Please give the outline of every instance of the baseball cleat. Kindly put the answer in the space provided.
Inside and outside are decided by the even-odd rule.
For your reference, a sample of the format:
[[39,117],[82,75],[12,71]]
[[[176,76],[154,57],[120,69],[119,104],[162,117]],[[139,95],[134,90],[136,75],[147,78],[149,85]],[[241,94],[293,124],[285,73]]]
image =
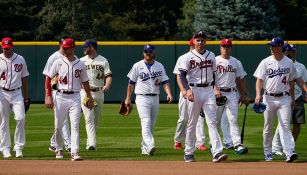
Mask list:
[[201,145],[196,147],[198,148],[196,149],[203,151],[207,150],[206,146],[205,145]]
[[269,154],[264,156],[265,161],[272,161],[273,159],[272,154]]
[[215,155],[213,159],[214,164],[215,163],[227,160],[228,157],[227,154],[219,153]]
[[182,144],[179,142],[175,142],[174,147],[175,150],[181,150],[182,148]]
[[274,151],[273,150],[273,155],[278,156],[283,156],[283,152],[278,150]]
[[71,148],[67,148],[66,151],[66,152],[71,153]]
[[195,162],[195,160],[194,155],[184,155],[184,158],[185,162]]
[[49,148],[49,151],[54,152],[56,152],[56,148],[53,146],[49,146],[48,150]]
[[84,159],[80,158],[82,157],[77,154],[79,153],[72,153],[71,156],[71,160],[74,161],[80,161]]
[[22,150],[18,149],[16,150],[15,151],[15,157],[18,158],[22,158],[23,156]]
[[150,155],[154,155],[154,153],[156,150],[155,146],[154,148],[153,146],[150,150],[149,148],[148,154]]
[[89,146],[88,149],[90,151],[96,151],[96,147],[94,146]]
[[291,156],[287,156],[286,161],[288,163],[290,163],[297,159],[298,156],[297,153],[293,153]]
[[234,145],[232,144],[227,143],[227,144],[224,145],[224,147],[226,150],[233,149],[234,149]]
[[4,158],[10,158],[11,156],[10,150],[9,149],[5,149],[2,151],[3,157]]
[[56,153],[56,159],[62,159],[63,157],[63,155],[62,150],[58,150]]
[[239,154],[239,155],[243,154],[247,154],[248,153],[248,149],[242,145],[239,145],[235,147],[235,154]]

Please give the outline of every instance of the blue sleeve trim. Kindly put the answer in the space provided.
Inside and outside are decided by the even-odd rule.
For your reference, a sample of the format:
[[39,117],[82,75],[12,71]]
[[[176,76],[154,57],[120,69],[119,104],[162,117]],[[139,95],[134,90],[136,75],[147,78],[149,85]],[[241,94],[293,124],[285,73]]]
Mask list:
[[162,86],[163,85],[169,82],[170,81],[166,80],[162,82]]
[[130,84],[134,84],[133,85],[137,83],[129,79],[128,83]]

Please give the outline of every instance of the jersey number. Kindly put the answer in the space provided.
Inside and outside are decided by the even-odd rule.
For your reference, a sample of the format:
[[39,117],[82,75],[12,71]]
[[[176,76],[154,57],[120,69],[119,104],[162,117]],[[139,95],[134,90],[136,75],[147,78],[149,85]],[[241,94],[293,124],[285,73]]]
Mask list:
[[67,84],[67,76],[63,77],[65,78],[61,77],[59,78],[59,82],[62,84]]
[[286,85],[287,83],[287,78],[285,76],[282,80],[282,83]]
[[99,75],[101,74],[99,72],[96,77],[97,80],[103,80],[104,78],[104,74]]
[[3,72],[0,77],[0,80],[6,80],[6,77],[5,72]]

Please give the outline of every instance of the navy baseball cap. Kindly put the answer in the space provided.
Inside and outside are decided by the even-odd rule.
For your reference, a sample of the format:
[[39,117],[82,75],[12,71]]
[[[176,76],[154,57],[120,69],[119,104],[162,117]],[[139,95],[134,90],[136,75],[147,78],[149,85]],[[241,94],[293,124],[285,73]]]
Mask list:
[[83,45],[84,49],[85,48],[93,46],[95,48],[99,47],[98,46],[97,42],[94,40],[90,39],[86,39],[84,44]]
[[284,44],[284,40],[283,39],[279,37],[276,37],[272,39],[270,43],[267,44],[273,47],[279,46],[283,46]]
[[292,47],[287,43],[284,43],[282,50],[284,52],[288,51],[292,51]]
[[292,44],[290,44],[290,47],[293,49],[290,51],[295,52],[296,52],[296,46]]
[[147,52],[154,52],[155,48],[154,46],[150,44],[146,44],[145,46],[144,44],[144,50],[145,54]]
[[206,33],[204,31],[200,30],[198,31],[193,34],[193,38],[197,38],[197,37],[201,36],[205,38],[207,38],[206,35]]

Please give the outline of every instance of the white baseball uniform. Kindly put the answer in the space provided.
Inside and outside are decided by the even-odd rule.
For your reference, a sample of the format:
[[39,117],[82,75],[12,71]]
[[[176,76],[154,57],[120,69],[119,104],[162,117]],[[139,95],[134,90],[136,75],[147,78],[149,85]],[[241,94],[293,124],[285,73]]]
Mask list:
[[[307,72],[306,67],[302,64],[296,61],[295,60],[294,65],[296,69],[297,77],[297,78],[301,77],[304,82],[307,82]],[[279,129],[279,127],[277,127],[275,133],[272,144],[272,148],[273,152],[276,152],[282,150],[282,146],[280,138]],[[295,96],[295,100],[302,96],[302,90],[295,82],[295,90],[294,88]]]
[[[93,59],[92,59],[87,55],[83,57],[79,60],[83,61],[86,66],[87,75],[88,75],[91,92],[93,99],[97,102],[97,106],[96,106],[91,110],[90,110],[82,103],[81,107],[85,118],[85,122],[87,135],[87,150],[90,146],[94,146],[96,149],[96,129],[98,126],[99,120],[101,113],[102,108],[104,101],[104,93],[102,92],[102,88],[104,84],[105,77],[112,75],[109,64],[106,58],[100,55],[97,55],[97,57]],[[86,93],[82,88],[81,93],[81,100],[83,101],[87,96],[86,97]]]
[[169,80],[163,65],[159,62],[155,60],[153,64],[149,66],[145,64],[144,59],[134,64],[127,76],[131,81],[136,82],[135,87],[136,100],[135,101],[141,122],[142,132],[142,145],[141,149],[143,154],[149,153],[150,150],[155,147],[154,140],[154,127],[157,117],[159,109],[159,101],[160,87],[161,83],[165,82]]
[[0,56],[0,108],[1,112],[0,119],[0,151],[10,151],[11,141],[9,123],[9,116],[11,111],[13,111],[16,124],[14,139],[15,147],[14,145],[14,150],[22,150],[24,147],[26,141],[25,136],[25,114],[24,99],[21,88],[22,86],[22,78],[29,76],[29,74],[25,60],[23,57],[15,53],[8,59],[3,53]]
[[186,77],[190,87],[194,95],[194,102],[188,101],[188,115],[189,117],[186,134],[185,151],[185,155],[193,155],[195,150],[196,134],[196,127],[200,111],[203,109],[208,127],[210,141],[212,146],[211,150],[213,157],[219,153],[221,153],[223,148],[217,127],[216,106],[216,101],[212,85],[214,84],[213,74],[215,74],[216,70],[215,54],[206,50],[206,51],[203,55],[198,53],[195,49],[183,55],[184,58],[180,62],[178,68],[179,71],[186,71],[187,75]]
[[[65,55],[63,55],[58,51],[56,51],[49,57],[43,71],[43,74],[47,76],[52,65],[56,60],[61,58]],[[68,119],[64,121],[64,125],[62,129],[62,132],[65,146],[66,150],[70,148],[71,147],[70,134]],[[50,146],[55,147],[55,135],[53,134],[50,140]],[[56,90],[52,90],[52,96],[54,100],[55,98]]]
[[227,60],[220,55],[216,57],[216,85],[220,90],[221,94],[227,97],[227,103],[223,106],[218,106],[218,118],[219,123],[223,115],[224,110],[226,112],[226,116],[229,122],[230,130],[222,132],[224,136],[227,131],[231,135],[233,146],[237,146],[241,144],[241,140],[240,133],[238,125],[238,98],[236,80],[238,78],[244,77],[245,70],[244,72],[242,65],[240,65],[237,59],[231,56]]
[[263,80],[263,90],[264,88],[263,102],[267,105],[264,114],[263,146],[265,155],[272,155],[273,126],[276,113],[278,117],[279,129],[280,137],[282,145],[287,156],[291,156],[293,153],[295,147],[294,140],[292,135],[290,126],[291,118],[291,98],[289,95],[289,88],[290,90],[289,81],[290,81],[296,78],[296,71],[292,60],[285,56],[281,60],[277,61],[273,56],[269,56],[261,61],[256,70],[253,77]]
[[[182,93],[180,92],[178,104],[179,114],[179,118],[177,122],[177,125],[174,138],[174,141],[178,143],[182,143],[184,139],[186,132],[186,128],[188,120],[187,101],[182,95]],[[205,144],[205,137],[204,122],[204,118],[200,116],[199,117],[196,129],[196,144],[195,146],[197,147]],[[180,74],[178,67],[180,60],[181,60],[185,57],[180,56],[177,61],[173,71],[174,74],[176,75]]]
[[60,58],[62,59],[57,59],[53,64],[48,74],[49,77],[52,78],[57,75],[59,76],[58,85],[58,89],[53,100],[54,102],[55,126],[55,139],[56,143],[55,145],[57,150],[62,150],[62,143],[63,139],[62,134],[62,130],[65,120],[67,120],[69,114],[70,119],[71,131],[71,153],[78,153],[79,149],[79,127],[81,107],[81,99],[80,97],[81,83],[88,81],[88,77],[86,71],[84,63],[77,58],[71,62],[65,57]]

